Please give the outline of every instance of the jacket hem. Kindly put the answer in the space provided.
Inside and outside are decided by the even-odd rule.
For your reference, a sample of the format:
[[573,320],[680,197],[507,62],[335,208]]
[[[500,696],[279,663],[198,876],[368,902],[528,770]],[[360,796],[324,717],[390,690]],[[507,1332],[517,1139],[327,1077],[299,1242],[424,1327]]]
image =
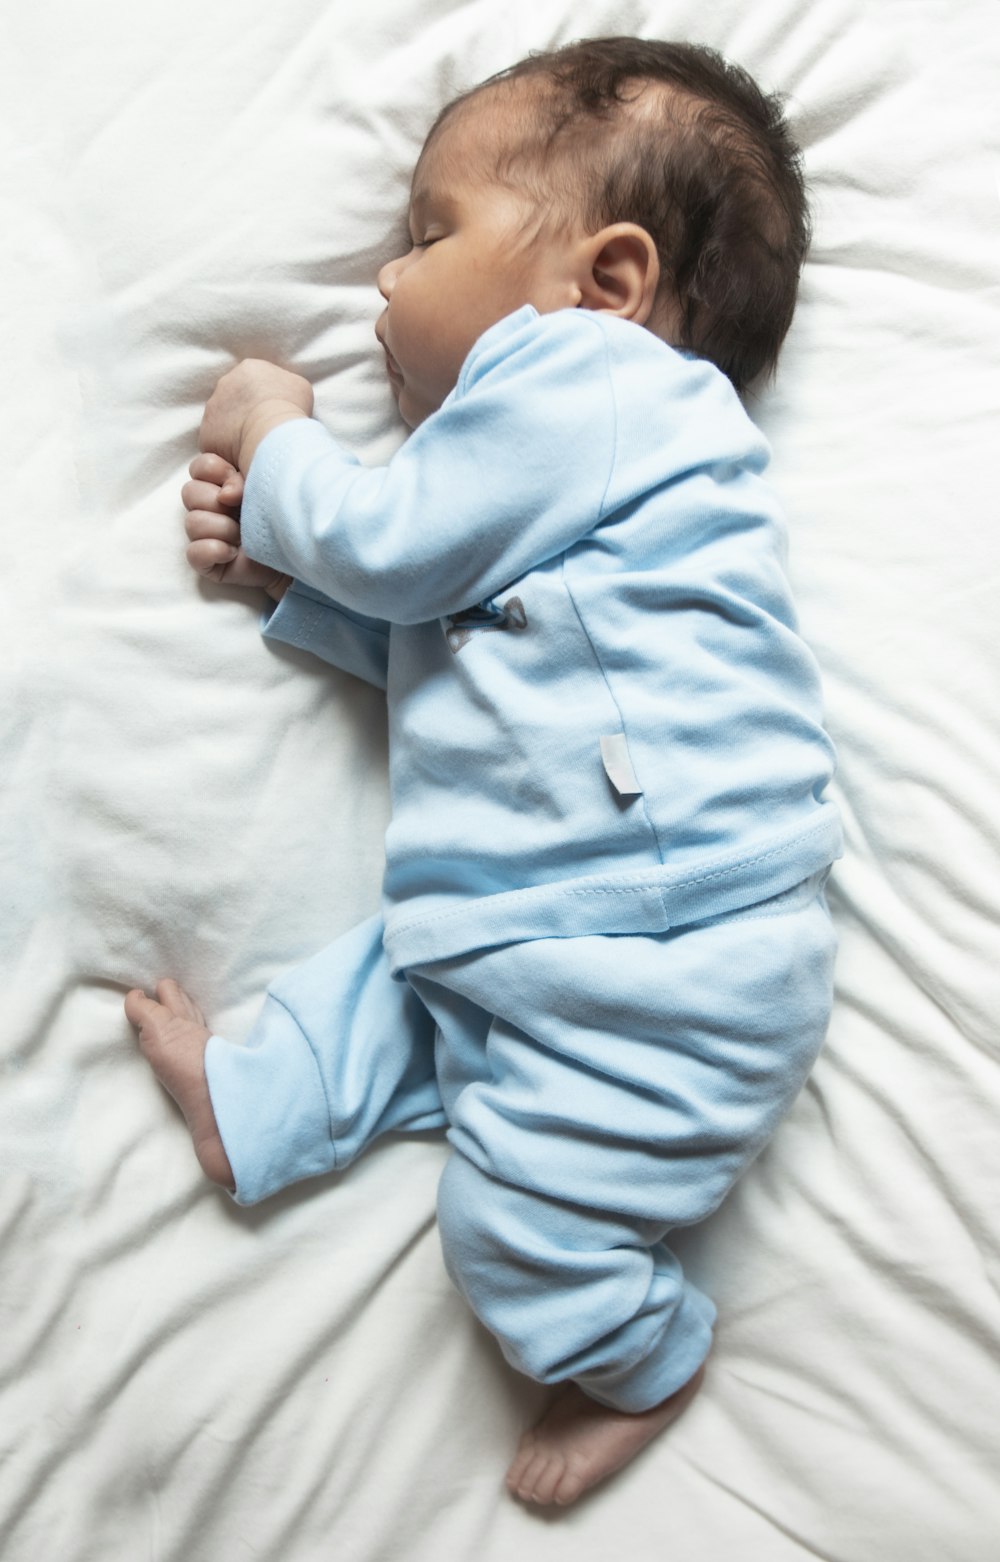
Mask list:
[[843,843],[839,814],[833,803],[823,803],[814,824],[791,835],[786,833],[752,853],[733,853],[681,870],[665,865],[618,874],[587,876],[465,900],[442,909],[414,914],[412,903],[387,912],[384,945],[393,974],[482,948],[547,937],[569,937],[593,934],[655,934],[743,909],[794,887],[842,855]]

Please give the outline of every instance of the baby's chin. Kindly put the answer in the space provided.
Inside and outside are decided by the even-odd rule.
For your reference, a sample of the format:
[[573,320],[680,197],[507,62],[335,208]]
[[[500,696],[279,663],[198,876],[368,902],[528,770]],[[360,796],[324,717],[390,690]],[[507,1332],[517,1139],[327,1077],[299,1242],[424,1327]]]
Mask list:
[[394,383],[392,387],[401,419],[413,431],[437,410],[437,406],[427,406],[420,403],[415,398],[411,396],[405,382],[398,385]]
[[387,359],[387,377],[402,421],[412,430],[416,428],[440,408],[446,398],[438,395],[435,390],[415,391],[406,376],[394,359]]

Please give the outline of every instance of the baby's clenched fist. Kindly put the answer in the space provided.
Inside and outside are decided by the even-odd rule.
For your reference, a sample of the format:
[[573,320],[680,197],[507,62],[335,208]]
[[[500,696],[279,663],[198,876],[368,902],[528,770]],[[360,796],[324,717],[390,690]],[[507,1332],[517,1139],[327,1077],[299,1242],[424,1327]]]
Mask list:
[[204,577],[228,585],[263,588],[275,601],[280,600],[290,582],[288,577],[248,558],[241,547],[241,533],[238,516],[244,488],[243,478],[233,465],[215,453],[202,453],[190,464],[189,471],[192,480],[184,484],[181,492],[185,510],[185,529],[190,542],[185,555],[191,567]]

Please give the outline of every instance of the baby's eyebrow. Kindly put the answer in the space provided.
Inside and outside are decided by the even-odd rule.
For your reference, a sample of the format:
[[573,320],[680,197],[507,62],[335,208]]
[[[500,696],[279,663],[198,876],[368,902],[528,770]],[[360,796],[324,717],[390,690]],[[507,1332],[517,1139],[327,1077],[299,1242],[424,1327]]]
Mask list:
[[430,185],[420,184],[412,194],[409,205],[408,221],[412,234],[426,227],[431,218],[439,222],[449,222],[453,215],[453,202],[439,190],[435,190]]
[[456,198],[441,188],[435,188],[427,184],[421,184],[415,188],[410,198],[409,208],[411,215],[418,215],[430,207],[438,214],[446,216],[453,211],[456,205]]
[[411,194],[408,210],[407,219],[408,226],[412,235],[419,229],[423,220],[423,211],[429,201],[429,192],[426,187],[422,186]]

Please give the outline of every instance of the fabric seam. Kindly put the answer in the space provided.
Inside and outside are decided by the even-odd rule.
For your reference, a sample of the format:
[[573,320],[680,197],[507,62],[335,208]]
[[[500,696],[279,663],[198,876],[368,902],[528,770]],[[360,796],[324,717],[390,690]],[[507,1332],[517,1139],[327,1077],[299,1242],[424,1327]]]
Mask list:
[[325,1085],[316,1050],[313,1046],[308,1035],[288,1005],[271,990],[268,994],[269,999],[285,1012],[305,1041],[316,1067],[323,1093],[328,1125],[328,1137],[333,1156],[333,1170],[339,1169],[339,1158],[337,1152],[337,1142],[333,1132],[332,1120],[329,1097]]
[[[679,880],[667,887],[650,880],[637,882],[631,879],[603,884],[599,881],[586,887],[558,886],[526,886],[527,889],[552,889],[562,897],[651,893],[660,895],[732,876],[783,854],[819,832],[820,824],[827,825],[824,819],[764,852],[718,869]],[[466,905],[394,923],[387,931],[391,940],[413,928],[425,928],[435,924],[468,916],[470,906]],[[517,894],[523,891],[507,892]]]
[[[563,554],[561,571],[563,584],[581,631],[588,645],[618,719],[619,727],[628,745],[628,736],[622,710],[612,687],[602,660],[581,613],[569,579],[568,570],[568,554]],[[665,863],[663,845],[650,816],[644,791],[631,801],[639,804],[645,823],[661,865]]]
[[318,616],[324,613],[331,613],[360,632],[374,635],[388,641],[390,637],[389,631],[375,627],[373,623],[362,622],[360,618],[352,616],[349,611],[329,599],[321,601],[305,592],[297,591],[293,587],[288,590],[299,602],[305,605]]

